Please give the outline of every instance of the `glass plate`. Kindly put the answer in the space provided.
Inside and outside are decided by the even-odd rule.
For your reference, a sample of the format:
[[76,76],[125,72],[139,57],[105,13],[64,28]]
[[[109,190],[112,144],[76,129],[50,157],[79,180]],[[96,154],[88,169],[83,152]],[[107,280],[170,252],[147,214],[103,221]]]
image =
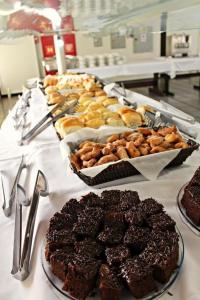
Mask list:
[[[166,284],[160,284],[156,281],[158,290],[153,292],[142,298],[139,299],[142,300],[150,300],[159,298],[162,295],[167,292],[168,292],[170,296],[171,294],[168,290],[172,285],[176,279],[180,271],[183,262],[184,256],[184,246],[183,239],[180,232],[176,226],[176,230],[179,236],[179,258],[176,269],[171,276],[169,280]],[[64,283],[60,280],[52,273],[50,264],[46,261],[45,256],[45,245],[46,241],[44,241],[42,246],[41,249],[41,260],[43,269],[48,279],[53,287],[63,295],[67,298],[64,299],[75,299],[67,293],[68,292],[62,290],[63,284]],[[131,300],[136,299],[128,292],[124,292],[121,297],[122,300]],[[97,292],[96,296],[92,295],[91,297],[87,297],[87,299],[95,300],[99,300],[101,299]]]
[[189,184],[187,183],[183,185],[179,191],[178,195],[177,196],[177,207],[180,214],[182,220],[184,224],[186,224],[196,235],[200,236],[200,226],[198,226],[187,216],[186,211],[181,202],[181,200],[183,196],[185,187]]

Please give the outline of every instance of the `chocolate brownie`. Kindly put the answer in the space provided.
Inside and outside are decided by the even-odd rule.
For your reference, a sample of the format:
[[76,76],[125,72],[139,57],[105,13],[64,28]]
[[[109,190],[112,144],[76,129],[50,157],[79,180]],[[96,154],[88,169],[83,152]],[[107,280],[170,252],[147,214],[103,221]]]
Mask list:
[[153,268],[153,275],[156,280],[162,283],[166,283],[169,279],[176,268],[179,254],[178,241],[178,237],[176,232],[167,231],[165,232],[159,232],[154,231],[151,235],[151,239],[144,251],[140,254],[140,258]]
[[154,215],[151,215],[147,220],[147,225],[148,223],[149,227],[155,230],[159,230],[163,231],[168,230],[174,231],[175,230],[175,226],[176,224],[174,220],[172,220],[172,218],[164,212],[159,213]]
[[106,259],[109,265],[120,264],[128,258],[131,254],[129,248],[124,245],[119,245],[117,246],[106,248],[105,253],[106,255]]
[[63,287],[75,300],[84,300],[92,291],[94,287],[98,287],[102,300],[119,300],[121,296],[122,287],[128,287],[135,297],[143,297],[155,289],[154,279],[162,283],[167,282],[176,267],[179,253],[178,236],[175,230],[175,223],[163,210],[163,206],[151,198],[141,201],[137,193],[130,191],[109,190],[102,193],[100,197],[91,192],[81,198],[80,204],[76,199],[72,199],[64,205],[60,213],[56,213],[50,221],[47,237],[47,241],[45,251],[46,259],[50,262],[51,268],[53,273],[65,283]]
[[74,223],[75,223],[76,219],[73,215],[64,213],[60,213],[58,212],[54,214],[54,216],[50,219],[49,226],[49,232],[53,231],[53,230],[70,229],[72,228]]
[[74,249],[73,245],[68,245],[57,243],[51,242],[47,242],[47,243],[45,247],[45,257],[47,261],[50,261],[50,258],[53,253],[58,250],[60,250],[64,251],[64,252],[69,254],[74,252]]
[[106,225],[104,228],[104,229],[98,236],[98,240],[105,244],[110,245],[114,244],[118,244],[123,240],[124,232],[123,228],[120,226],[111,226]]
[[65,280],[64,284],[63,289],[64,290],[68,291],[70,295],[76,299],[83,300],[85,299],[95,286],[98,272],[100,265],[100,261],[94,259],[87,256],[79,255],[75,255],[74,257],[68,265],[68,271]]
[[119,207],[121,211],[125,211],[138,206],[140,202],[139,196],[137,192],[136,191],[132,191],[128,190],[126,191],[121,191],[120,196],[120,200]]
[[121,295],[122,289],[122,288],[118,279],[116,275],[112,269],[106,264],[102,264],[99,271],[99,287],[101,298],[103,300],[119,300]]
[[103,211],[101,208],[93,207],[95,208],[92,207],[88,208],[87,208],[81,212],[78,216],[78,220],[76,224],[75,224],[73,228],[73,232],[79,237],[95,237],[98,232],[100,226],[103,219]]
[[144,261],[137,257],[138,258],[133,258],[129,259],[122,265],[121,270],[122,277],[125,279],[128,286],[131,292],[134,297],[139,298],[146,296],[149,293],[156,289],[155,280],[154,282],[153,275],[153,271],[151,267],[144,262]]
[[125,218],[126,222],[130,225],[142,226],[144,224],[145,218],[144,213],[142,211],[135,208],[130,210],[125,213]]
[[150,230],[147,228],[138,227],[134,226],[130,226],[132,227],[129,227],[125,234],[124,239],[124,244],[130,246],[131,250],[136,254],[140,253],[145,247],[146,246],[150,236]]
[[101,193],[101,197],[104,203],[105,207],[109,207],[111,206],[118,205],[120,201],[121,191],[119,190],[106,190]]
[[182,204],[186,210],[186,213],[188,216],[197,226],[200,225],[200,186],[194,185],[195,186],[189,185],[190,186],[185,189],[183,197],[181,201]]
[[90,207],[102,207],[103,209],[104,205],[104,202],[99,196],[92,192],[89,193],[81,197],[80,202],[82,205]]
[[147,199],[146,199],[139,204],[139,210],[144,213],[147,218],[149,216],[163,211],[163,205],[159,203],[155,200],[153,198],[149,198]]
[[51,255],[50,260],[50,262],[53,274],[55,275],[64,282],[67,273],[68,267],[68,263],[72,260],[73,254],[66,253],[65,251],[61,250],[57,250]]
[[193,176],[188,185],[188,187],[191,186],[199,186],[200,188],[200,166],[195,172]]
[[79,241],[75,242],[75,251],[77,254],[84,255],[94,258],[99,258],[101,255],[103,251],[103,246],[98,243],[94,240],[90,239],[86,239],[82,241]]
[[75,238],[74,234],[70,231],[72,230],[66,230],[64,229],[59,231],[55,230],[50,232],[48,232],[46,236],[47,242],[45,250],[45,256],[47,260],[49,260],[52,253],[57,249],[61,249],[66,246],[73,246],[74,242],[76,241]]
[[73,214],[74,216],[78,216],[77,215],[81,210],[83,210],[84,207],[80,204],[80,202],[75,199],[70,199],[63,207],[61,211],[62,213]]

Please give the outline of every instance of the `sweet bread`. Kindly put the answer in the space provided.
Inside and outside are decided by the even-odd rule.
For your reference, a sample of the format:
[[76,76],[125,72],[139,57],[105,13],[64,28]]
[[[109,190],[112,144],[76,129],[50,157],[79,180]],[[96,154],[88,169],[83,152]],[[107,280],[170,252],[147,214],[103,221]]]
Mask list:
[[68,134],[72,132],[76,131],[84,127],[84,124],[78,119],[80,118],[73,117],[70,117],[66,118],[66,120],[63,120],[60,125],[59,128],[59,132],[61,136],[62,137],[63,137]]
[[123,121],[126,125],[127,126],[129,127],[140,126],[142,125],[142,118],[140,114],[135,111],[131,111],[126,113],[121,114],[121,117]]
[[106,124],[110,126],[117,126],[122,127],[120,126],[125,126],[123,121],[122,120],[122,119],[114,117],[110,117],[112,118],[108,118],[106,121]]
[[53,92],[55,93],[51,93],[48,97],[48,104],[56,104],[60,103],[60,104],[65,102],[66,98],[64,96],[57,92]]
[[45,89],[45,94],[50,95],[52,93],[57,92],[57,87],[55,86],[47,86]]
[[107,95],[105,91],[101,89],[96,91],[95,92],[95,97],[104,96],[106,96]]
[[86,122],[85,126],[87,127],[94,128],[99,128],[101,126],[105,125],[105,121],[102,119],[100,119],[96,118],[98,119],[93,119]]
[[108,98],[102,102],[105,107],[109,106],[110,105],[118,104],[119,103],[117,99],[118,98]]

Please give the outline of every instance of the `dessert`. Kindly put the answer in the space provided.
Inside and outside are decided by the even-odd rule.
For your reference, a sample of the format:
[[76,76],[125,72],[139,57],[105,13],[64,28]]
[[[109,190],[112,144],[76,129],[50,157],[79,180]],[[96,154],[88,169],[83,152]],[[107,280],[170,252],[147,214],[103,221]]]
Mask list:
[[65,291],[76,300],[85,300],[97,287],[101,299],[106,300],[119,300],[123,290],[128,289],[135,298],[146,296],[157,288],[156,282],[166,283],[176,268],[179,254],[178,235],[175,230],[175,222],[164,211],[164,207],[155,200],[151,198],[141,201],[137,192],[128,190],[127,191],[113,190],[104,190],[99,196],[92,192],[81,197],[80,201],[72,199],[64,205],[60,212],[55,213],[49,223],[45,253],[46,259],[50,264],[53,274],[61,280]]
[[140,298],[144,296],[150,292],[156,289],[155,281],[154,281],[152,269],[143,261],[141,259],[137,258],[136,259],[132,258],[132,259],[127,260],[125,264],[122,267],[122,276],[126,281],[129,288],[133,296],[137,298]]
[[99,287],[101,298],[103,300],[111,300],[109,299],[115,300],[119,300],[120,298],[122,289],[119,281],[115,273],[108,265],[104,264],[102,264],[99,271]]
[[[86,147],[86,144],[82,143],[72,152],[71,157],[71,162],[74,167],[79,170],[83,168],[87,168],[101,165],[106,163],[118,161],[124,159],[130,159],[151,154],[167,151],[179,148],[188,148],[189,146],[183,139],[177,131],[176,127],[174,125],[173,127],[163,128],[156,131],[152,129],[146,128],[139,128],[133,132],[134,131],[127,132],[120,134],[114,134],[106,138],[102,143],[91,141],[87,141],[87,145],[90,144],[90,147]],[[166,136],[163,136],[165,132]]]
[[200,225],[200,168],[198,168],[195,173],[194,175],[188,184],[185,188],[183,197],[182,198],[181,202],[186,211],[187,216],[198,226]]

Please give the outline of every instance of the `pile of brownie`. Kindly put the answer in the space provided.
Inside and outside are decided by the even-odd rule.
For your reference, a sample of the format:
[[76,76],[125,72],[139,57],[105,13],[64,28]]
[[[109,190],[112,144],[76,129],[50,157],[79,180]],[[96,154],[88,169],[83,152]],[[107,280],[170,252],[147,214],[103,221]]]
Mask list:
[[181,201],[181,202],[183,206],[186,210],[186,213],[191,220],[198,226],[200,225],[200,166],[196,171],[194,175],[188,184],[185,188],[183,197]]
[[109,190],[102,192],[100,197],[92,192],[82,197],[80,201],[73,199],[66,203],[60,212],[54,214],[50,222],[47,234],[47,242],[45,251],[46,259],[50,262],[53,273],[64,282],[63,289],[69,293],[72,297],[79,300],[83,300],[92,293],[95,289],[99,290],[101,299],[106,300],[115,300],[120,299],[123,290],[129,290],[133,296],[140,298],[157,289],[157,281],[161,283],[166,283],[169,279],[176,268],[179,254],[178,235],[175,230],[175,222],[164,211],[163,205],[150,198],[140,201],[137,191],[129,191]]

